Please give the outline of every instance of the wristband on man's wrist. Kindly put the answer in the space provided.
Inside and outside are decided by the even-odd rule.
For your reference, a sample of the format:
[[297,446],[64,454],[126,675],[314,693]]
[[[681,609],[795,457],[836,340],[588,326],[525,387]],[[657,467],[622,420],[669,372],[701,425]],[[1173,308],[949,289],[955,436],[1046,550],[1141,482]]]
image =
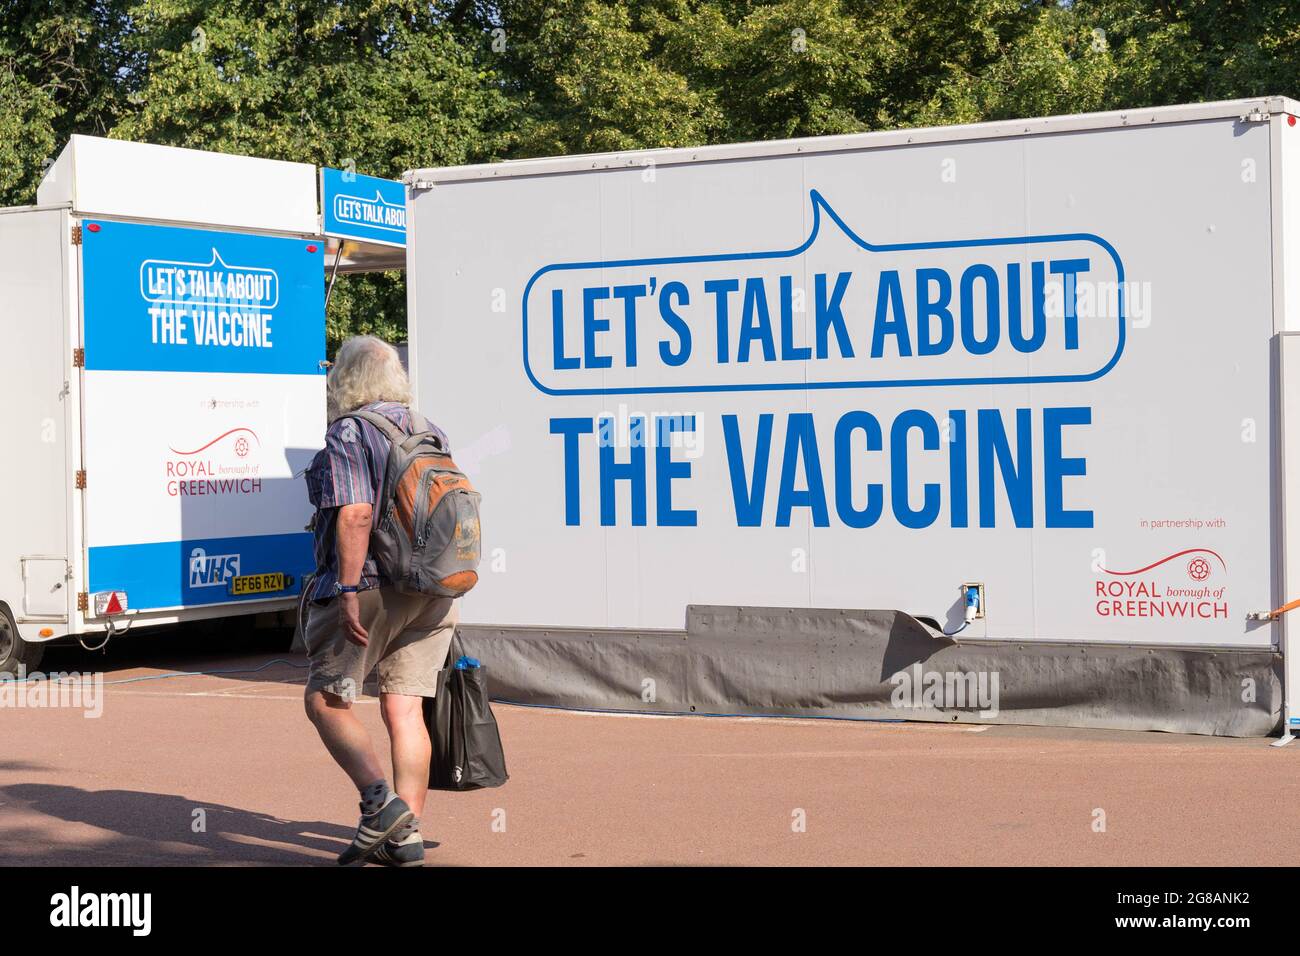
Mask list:
[[340,582],[336,581],[333,588],[333,593],[337,595],[345,593],[356,593],[360,591],[360,585],[345,585]]

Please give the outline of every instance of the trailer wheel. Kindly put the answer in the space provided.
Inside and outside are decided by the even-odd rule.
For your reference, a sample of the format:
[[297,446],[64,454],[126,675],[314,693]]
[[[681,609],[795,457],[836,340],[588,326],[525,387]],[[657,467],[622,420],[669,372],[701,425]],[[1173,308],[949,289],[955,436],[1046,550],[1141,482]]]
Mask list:
[[44,652],[44,644],[26,642],[20,637],[16,624],[7,608],[0,604],[0,672],[14,674],[22,667],[29,671],[39,665]]

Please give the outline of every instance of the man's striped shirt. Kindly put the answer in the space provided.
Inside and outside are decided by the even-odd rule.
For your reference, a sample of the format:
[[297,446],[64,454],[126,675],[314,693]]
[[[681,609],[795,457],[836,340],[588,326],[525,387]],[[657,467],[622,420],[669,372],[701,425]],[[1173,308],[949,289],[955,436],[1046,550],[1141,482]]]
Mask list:
[[[381,430],[369,422],[352,418],[338,418],[327,429],[325,446],[314,458],[306,473],[310,501],[317,509],[314,524],[316,573],[308,594],[309,600],[322,601],[333,597],[333,587],[337,579],[336,528],[339,508],[347,504],[368,503],[375,506],[374,521],[379,519],[378,497],[382,490],[391,444]],[[410,411],[407,406],[393,402],[377,402],[362,407],[366,410],[382,414],[408,435],[412,428]],[[360,583],[362,590],[377,587],[390,583],[367,553]],[[450,444],[443,431],[430,423],[430,428],[450,451]]]

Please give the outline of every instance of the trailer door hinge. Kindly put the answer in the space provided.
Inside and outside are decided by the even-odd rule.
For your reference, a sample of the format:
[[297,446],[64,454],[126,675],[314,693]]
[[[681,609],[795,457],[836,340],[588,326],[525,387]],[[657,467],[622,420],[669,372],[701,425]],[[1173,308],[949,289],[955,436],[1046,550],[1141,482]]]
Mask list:
[[77,611],[85,613],[89,608],[89,599],[88,592],[82,592],[77,593]]
[[75,487],[80,490],[86,488],[86,470],[81,469],[76,472],[75,481]]
[[1241,116],[1240,121],[1246,123],[1257,123],[1268,122],[1271,117],[1271,113],[1256,108],[1250,112]]
[[74,367],[80,368],[84,368],[85,362],[85,349],[78,347],[73,349],[72,362]]
[[419,179],[413,181],[410,185],[411,192],[419,192],[431,190],[436,186],[435,182],[431,180]]
[[81,245],[83,233],[82,226],[78,224],[73,226],[71,230],[71,241],[72,245],[77,246]]

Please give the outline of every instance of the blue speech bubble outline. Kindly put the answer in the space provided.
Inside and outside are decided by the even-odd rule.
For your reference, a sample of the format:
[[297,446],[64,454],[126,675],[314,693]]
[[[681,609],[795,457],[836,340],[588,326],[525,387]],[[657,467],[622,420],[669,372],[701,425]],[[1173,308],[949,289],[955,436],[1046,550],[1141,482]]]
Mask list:
[[[1120,359],[1126,343],[1126,325],[1124,313],[1124,267],[1118,252],[1110,243],[1095,234],[1085,233],[876,245],[863,240],[844,221],[817,189],[812,189],[810,195],[814,220],[809,237],[795,249],[783,251],[704,255],[550,264],[535,272],[525,287],[522,306],[523,364],[529,380],[539,391],[549,395],[595,395],[759,391],[925,386],[1058,383],[1093,381],[1107,374]],[[1037,375],[845,381],[577,388],[550,388],[540,383],[530,367],[528,342],[528,301],[532,287],[542,276],[552,271],[777,259],[795,257],[810,248],[819,234],[823,209],[844,234],[862,249],[869,252],[887,252],[1077,241],[1092,242],[1104,249],[1114,261],[1117,277],[1118,335],[1116,350],[1108,362],[1095,372],[1075,375]]]

